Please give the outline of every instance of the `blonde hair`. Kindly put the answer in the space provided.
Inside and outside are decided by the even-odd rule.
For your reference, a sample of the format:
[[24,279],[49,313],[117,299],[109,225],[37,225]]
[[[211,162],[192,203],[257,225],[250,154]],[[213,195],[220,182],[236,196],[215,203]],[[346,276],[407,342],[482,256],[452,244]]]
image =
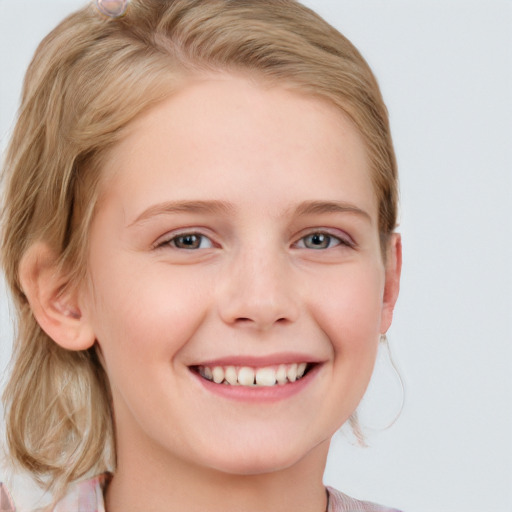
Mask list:
[[103,16],[91,5],[69,16],[41,42],[26,75],[18,119],[6,157],[5,174],[7,185],[3,215],[2,262],[18,315],[11,376],[4,393],[8,445],[13,459],[52,489],[62,492],[68,483],[92,471],[112,470],[115,466],[114,436],[108,379],[94,348],[81,352],[66,351],[51,340],[36,323],[21,287],[18,274],[21,257],[35,241],[44,241],[60,256],[59,263],[71,286],[81,281],[86,273],[87,236],[97,199],[97,185],[105,155],[122,138],[124,128],[139,114],[178,88],[182,77],[206,70],[249,73],[272,83],[283,84],[329,100],[353,120],[366,143],[379,209],[379,226],[383,248],[397,221],[397,173],[386,108],[371,70],[352,43],[312,11],[293,0],[132,0],[125,16],[116,20]]

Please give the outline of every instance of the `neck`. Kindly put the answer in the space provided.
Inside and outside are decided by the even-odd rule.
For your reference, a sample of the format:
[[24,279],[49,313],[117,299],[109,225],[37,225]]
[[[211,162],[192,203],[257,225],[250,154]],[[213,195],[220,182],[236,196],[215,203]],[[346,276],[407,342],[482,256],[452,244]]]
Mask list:
[[315,448],[302,459],[290,467],[269,473],[249,475],[229,474],[210,468],[200,467],[180,459],[166,460],[162,457],[147,456],[140,458],[140,450],[118,451],[118,467],[108,488],[106,498],[107,512],[133,512],[143,510],[147,512],[168,512],[185,510],[189,512],[251,512],[292,510],[296,512],[325,512],[327,502],[326,493],[322,481],[329,443],[326,441]]

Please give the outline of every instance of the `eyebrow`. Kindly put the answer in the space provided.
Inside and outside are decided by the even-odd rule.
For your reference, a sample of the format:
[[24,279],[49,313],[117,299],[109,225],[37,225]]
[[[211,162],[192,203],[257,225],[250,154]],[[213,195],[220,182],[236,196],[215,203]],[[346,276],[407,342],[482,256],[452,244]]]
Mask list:
[[371,222],[372,222],[372,218],[370,214],[364,210],[352,204],[339,201],[307,201],[298,205],[295,211],[296,216],[327,214],[330,213],[351,213],[362,217]]
[[[135,220],[127,226],[131,227],[157,215],[179,213],[194,213],[233,214],[235,210],[234,206],[230,203],[224,201],[214,200],[197,200],[193,201],[168,201],[156,204],[151,206],[138,215]],[[334,213],[351,213],[363,217],[371,223],[372,219],[369,213],[354,205],[345,202],[335,201],[306,201],[299,204],[292,212],[297,216],[316,215]]]
[[215,200],[202,201],[167,201],[153,205],[145,210],[137,216],[135,220],[128,225],[129,227],[142,222],[152,217],[163,214],[184,213],[203,213],[226,214],[232,213],[234,210],[233,206],[227,202]]

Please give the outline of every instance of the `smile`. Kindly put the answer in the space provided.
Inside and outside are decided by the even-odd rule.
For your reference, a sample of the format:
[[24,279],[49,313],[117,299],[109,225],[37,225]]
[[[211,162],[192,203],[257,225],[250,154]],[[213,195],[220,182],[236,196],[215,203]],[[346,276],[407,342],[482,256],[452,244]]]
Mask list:
[[300,363],[284,364],[261,367],[239,366],[198,366],[193,368],[202,378],[214,383],[235,386],[258,387],[271,387],[295,382],[303,377],[310,369],[312,365],[305,362]]

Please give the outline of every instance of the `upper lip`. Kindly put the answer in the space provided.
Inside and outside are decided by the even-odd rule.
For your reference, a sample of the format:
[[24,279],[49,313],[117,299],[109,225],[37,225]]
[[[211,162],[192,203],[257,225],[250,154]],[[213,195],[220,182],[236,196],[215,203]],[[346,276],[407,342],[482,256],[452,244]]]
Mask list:
[[263,356],[246,356],[242,355],[221,357],[214,359],[210,359],[198,362],[189,366],[206,366],[210,367],[219,366],[236,366],[263,367],[284,364],[303,363],[320,363],[322,360],[309,354],[295,353],[280,353]]

